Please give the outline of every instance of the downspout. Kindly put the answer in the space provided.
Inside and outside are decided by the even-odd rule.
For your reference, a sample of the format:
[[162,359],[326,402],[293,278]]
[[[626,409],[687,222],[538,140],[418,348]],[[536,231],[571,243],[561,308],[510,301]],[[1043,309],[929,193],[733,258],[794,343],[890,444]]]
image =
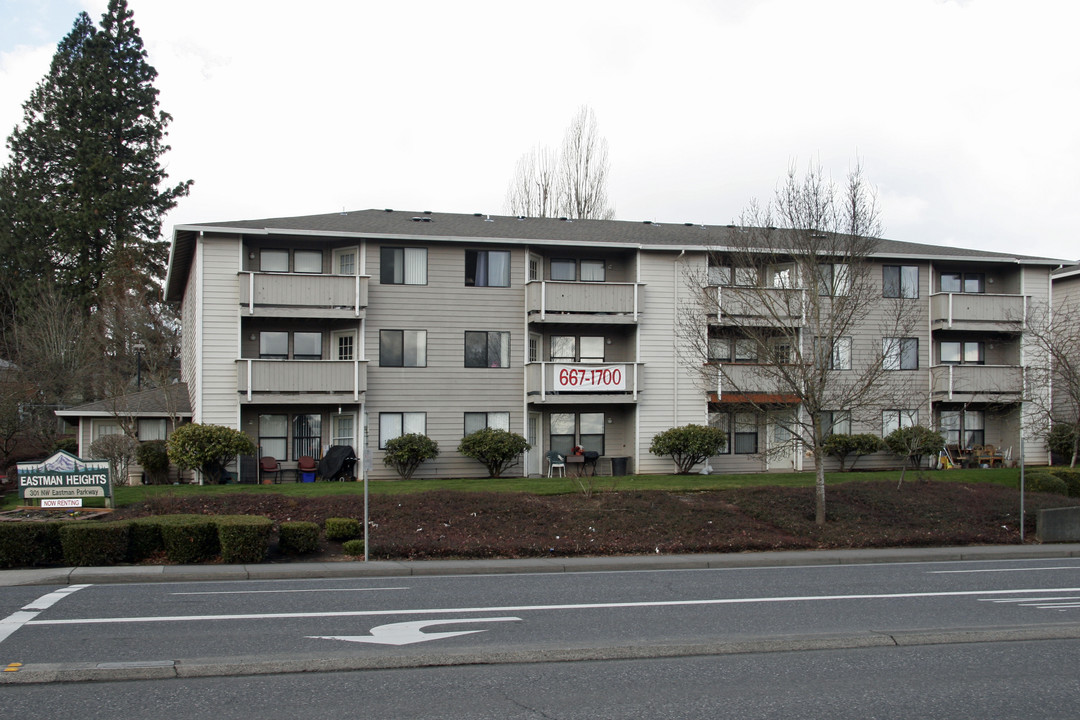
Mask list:
[[[679,426],[679,401],[678,380],[680,368],[678,358],[678,339],[676,336],[672,345],[673,391],[673,426]],[[673,265],[674,303],[674,310],[673,327],[677,327],[680,298],[678,275],[679,263],[686,253],[684,248],[677,257]]]

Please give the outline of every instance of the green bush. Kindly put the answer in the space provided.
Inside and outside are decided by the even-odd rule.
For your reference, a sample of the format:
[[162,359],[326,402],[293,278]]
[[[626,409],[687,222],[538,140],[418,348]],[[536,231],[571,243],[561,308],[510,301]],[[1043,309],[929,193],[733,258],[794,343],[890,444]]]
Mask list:
[[845,464],[847,456],[852,455],[856,456],[849,469],[853,469],[859,457],[872,454],[883,448],[882,440],[875,434],[849,434],[835,433],[828,437],[823,446],[826,453],[838,459],[840,472],[845,471]]
[[670,428],[655,435],[649,449],[652,454],[659,456],[671,456],[675,463],[678,474],[689,474],[694,466],[723,451],[726,446],[726,434],[721,428],[690,424],[685,426]]
[[490,478],[500,478],[503,472],[517,464],[521,455],[532,447],[522,435],[505,430],[490,428],[485,428],[465,436],[458,447],[458,452],[465,456],[479,461],[487,468]]
[[1028,491],[1035,492],[1042,492],[1063,495],[1067,495],[1068,489],[1064,480],[1047,472],[1034,472],[1026,474],[1025,479],[1025,486]]
[[107,566],[125,562],[129,556],[129,540],[130,522],[121,522],[70,521],[62,523],[59,532],[64,564],[75,566]]
[[152,484],[161,484],[167,481],[170,464],[166,442],[161,440],[154,440],[141,443],[136,452],[136,460],[146,474],[148,482]]
[[163,554],[165,549],[161,531],[161,523],[159,518],[151,517],[149,518],[137,518],[129,521],[129,556],[132,562],[139,562]]
[[29,567],[59,564],[63,557],[59,531],[62,522],[0,522],[0,568]]
[[327,540],[340,541],[351,540],[360,536],[362,530],[360,521],[352,518],[338,518],[327,518],[325,522],[325,535]]
[[314,552],[318,549],[319,527],[316,523],[304,521],[291,521],[282,523],[279,529],[279,548],[282,553],[289,554],[304,554]]
[[1074,470],[1066,468],[1053,468],[1049,470],[1052,475],[1060,479],[1066,484],[1067,492],[1070,497],[1080,497],[1080,470]]
[[409,480],[421,464],[426,460],[437,458],[439,452],[437,443],[425,435],[417,433],[409,433],[394,438],[386,442],[385,451],[383,462],[388,467],[392,467],[402,479]]
[[893,454],[910,462],[911,466],[917,468],[921,466],[923,457],[931,456],[936,457],[942,450],[945,444],[944,439],[940,434],[920,425],[914,425],[897,429],[890,433],[884,440],[885,447]]
[[364,556],[365,550],[365,544],[363,539],[355,539],[344,542],[342,547],[345,554],[355,557],[360,557]]
[[1062,463],[1071,464],[1078,428],[1076,424],[1063,422],[1055,422],[1047,436],[1047,443],[1052,453],[1057,456]]
[[218,516],[214,518],[217,528],[222,561],[227,564],[258,563],[265,559],[269,546],[269,539],[273,524],[271,519],[260,516],[234,515],[236,516]]
[[215,558],[220,550],[216,524],[212,516],[194,515],[159,516],[162,541],[169,562],[180,564],[190,564],[203,562]]
[[191,423],[177,428],[167,440],[168,455],[171,461],[180,469],[198,469],[213,484],[219,483],[226,466],[238,455],[253,455],[256,451],[256,445],[244,432],[223,426]]

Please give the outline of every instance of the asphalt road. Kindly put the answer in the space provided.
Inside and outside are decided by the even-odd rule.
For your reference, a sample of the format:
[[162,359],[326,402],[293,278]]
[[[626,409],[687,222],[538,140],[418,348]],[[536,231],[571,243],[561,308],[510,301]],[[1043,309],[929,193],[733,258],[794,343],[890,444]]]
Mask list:
[[768,652],[911,648],[954,644],[1080,639],[1080,558],[1021,560],[546,574],[485,575],[3,587],[0,593],[0,681],[7,685],[65,681],[188,678],[488,664],[506,665],[593,660],[653,660]]

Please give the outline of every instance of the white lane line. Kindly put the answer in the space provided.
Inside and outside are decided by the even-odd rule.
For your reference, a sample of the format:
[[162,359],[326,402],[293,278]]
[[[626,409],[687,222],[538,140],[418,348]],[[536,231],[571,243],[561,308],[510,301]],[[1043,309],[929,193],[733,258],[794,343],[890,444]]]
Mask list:
[[47,609],[63,598],[79,590],[90,586],[87,584],[69,586],[45,595],[32,602],[0,621],[0,643],[21,627],[30,622],[39,615],[41,611]]
[[1052,597],[1035,599],[1029,598],[1016,598],[996,599],[990,598],[980,599],[980,602],[991,602],[996,604],[1007,603],[1026,603],[1037,602],[1074,600],[1080,602],[1080,597],[1072,596],[1065,596],[1061,597]]
[[927,574],[959,574],[982,573],[1009,572],[1026,572],[1056,570],[1080,570],[1080,566],[1060,566],[1056,567],[1015,568],[974,569],[968,570],[953,570],[927,571]]
[[627,602],[580,604],[504,606],[493,607],[429,608],[378,610],[215,615],[157,616],[38,620],[30,620],[27,625],[58,625],[113,624],[148,622],[198,622],[220,620],[250,620],[423,615],[454,613],[507,613],[533,611],[646,608],[685,606],[707,606],[745,604],[853,600],[963,597],[1014,594],[1031,594],[1080,592],[1080,588],[1027,589],[876,594],[768,597],[712,599],[700,600]]
[[360,592],[383,591],[398,591],[412,589],[407,587],[381,587],[377,588],[341,588],[305,589],[261,590],[231,591],[220,591],[174,592],[169,594],[178,596],[201,595],[257,594],[288,593],[333,592]]

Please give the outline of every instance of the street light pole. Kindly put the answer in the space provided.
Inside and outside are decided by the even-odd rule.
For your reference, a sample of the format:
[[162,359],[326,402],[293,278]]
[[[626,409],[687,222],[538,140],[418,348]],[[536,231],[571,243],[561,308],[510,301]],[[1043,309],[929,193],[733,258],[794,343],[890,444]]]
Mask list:
[[145,345],[140,342],[133,345],[133,349],[136,353],[137,365],[137,390],[141,390],[141,354],[145,349]]

